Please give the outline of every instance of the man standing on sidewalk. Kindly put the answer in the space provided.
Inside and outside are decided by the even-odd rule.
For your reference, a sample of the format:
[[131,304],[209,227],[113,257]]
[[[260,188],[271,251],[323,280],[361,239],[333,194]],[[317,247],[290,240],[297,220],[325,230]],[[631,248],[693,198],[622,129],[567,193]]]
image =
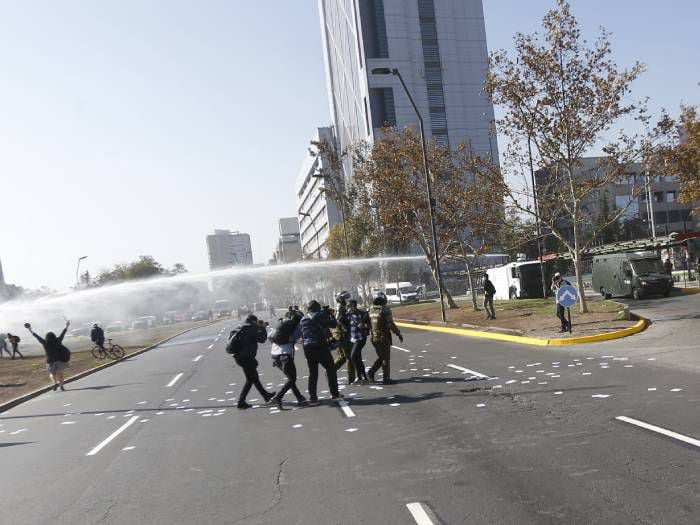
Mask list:
[[493,302],[493,298],[496,292],[495,286],[494,286],[487,273],[484,273],[484,299],[483,306],[486,313],[486,319],[496,319],[496,317]]
[[[556,304],[556,314],[560,321],[561,325],[560,333],[569,331],[569,323],[565,315],[565,308],[558,301]],[[560,287],[566,285],[570,285],[570,283],[562,278],[560,273],[556,272],[553,277],[552,282],[551,289],[554,294],[555,298]]]

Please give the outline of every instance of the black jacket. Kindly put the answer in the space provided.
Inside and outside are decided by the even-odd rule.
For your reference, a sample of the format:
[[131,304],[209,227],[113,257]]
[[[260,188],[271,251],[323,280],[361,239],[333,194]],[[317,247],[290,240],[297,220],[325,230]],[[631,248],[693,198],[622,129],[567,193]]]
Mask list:
[[256,357],[257,353],[258,344],[266,341],[267,337],[267,333],[264,327],[260,327],[253,324],[245,323],[238,328],[243,334],[243,344],[241,349],[237,356],[238,359],[253,359]]
[[102,345],[104,343],[105,339],[104,332],[102,328],[98,326],[99,327],[92,328],[90,335],[91,337],[91,341],[98,345]]
[[35,333],[31,332],[44,348],[46,356],[46,362],[51,363],[63,360],[64,352],[64,348],[62,342],[67,330],[65,327],[61,333],[53,343],[50,343]]

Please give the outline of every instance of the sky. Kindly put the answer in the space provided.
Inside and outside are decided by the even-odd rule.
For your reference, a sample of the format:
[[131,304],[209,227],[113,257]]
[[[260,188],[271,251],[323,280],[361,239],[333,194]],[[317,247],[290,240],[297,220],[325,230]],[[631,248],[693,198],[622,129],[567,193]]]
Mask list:
[[[149,254],[167,267],[181,261],[191,271],[207,271],[206,234],[220,228],[250,232],[255,262],[268,262],[277,240],[277,219],[296,215],[295,180],[314,128],[330,124],[316,0],[209,0],[205,2],[174,0],[46,0],[0,1],[0,189],[0,254],[6,281],[31,288],[45,285],[62,291],[74,283],[77,257],[88,256],[80,266],[95,275],[102,269]],[[699,42],[694,36],[700,13],[700,2],[680,0],[667,3],[632,0],[572,0],[572,6],[587,39],[594,39],[599,25],[611,30],[615,60],[624,67],[641,60],[649,69],[634,86],[634,96],[650,96],[650,107],[676,109],[680,103],[700,103]],[[534,32],[553,0],[484,0],[488,49],[511,48],[514,32]]]

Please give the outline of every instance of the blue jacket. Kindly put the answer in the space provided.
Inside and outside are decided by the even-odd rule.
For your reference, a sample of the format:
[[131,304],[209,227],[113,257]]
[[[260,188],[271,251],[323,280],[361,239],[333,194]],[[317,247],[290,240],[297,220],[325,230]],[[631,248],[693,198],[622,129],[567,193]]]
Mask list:
[[324,312],[314,312],[306,315],[301,319],[302,336],[302,340],[304,347],[311,346],[327,346],[330,335],[329,329],[337,325],[337,321]]

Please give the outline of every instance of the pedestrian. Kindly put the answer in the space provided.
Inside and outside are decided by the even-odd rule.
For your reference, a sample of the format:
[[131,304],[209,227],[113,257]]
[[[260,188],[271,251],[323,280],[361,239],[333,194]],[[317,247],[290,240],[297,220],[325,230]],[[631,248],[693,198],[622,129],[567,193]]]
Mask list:
[[50,378],[53,382],[53,390],[56,391],[58,387],[64,392],[64,371],[67,366],[70,359],[70,351],[61,343],[71,322],[66,321],[66,325],[58,337],[54,332],[48,332],[44,339],[32,331],[30,323],[25,323],[25,328],[37,339],[44,349],[46,357],[47,368]]
[[369,382],[362,356],[362,350],[366,343],[368,333],[369,319],[367,312],[358,308],[356,299],[348,301],[348,318],[350,342],[352,345],[351,356],[358,382],[363,383]]
[[242,325],[231,332],[226,349],[227,353],[232,354],[237,365],[242,368],[246,380],[238,399],[237,408],[246,409],[252,407],[245,400],[252,386],[256,388],[267,403],[274,397],[275,393],[266,391],[260,381],[257,370],[258,362],[256,358],[257,354],[258,343],[263,343],[267,339],[267,335],[264,324],[261,325],[255,315],[249,314]]
[[[561,324],[560,333],[567,332],[569,329],[569,323],[565,315],[565,307],[558,303],[557,301],[556,306],[556,314],[559,319]],[[570,282],[562,278],[560,273],[556,272],[552,279],[551,289],[554,294],[556,299],[557,292],[561,286],[568,285],[570,286]]]
[[369,381],[375,382],[375,374],[381,366],[383,374],[382,384],[392,384],[390,376],[390,351],[392,343],[391,331],[403,342],[403,338],[397,326],[395,325],[391,311],[387,306],[387,301],[386,296],[383,292],[379,292],[375,298],[369,312],[371,335],[371,340],[378,357],[368,372]]
[[670,275],[672,275],[673,268],[673,264],[670,256],[668,256],[664,263],[664,265],[666,272]]
[[334,365],[329,344],[330,333],[329,329],[335,327],[336,323],[335,319],[323,312],[320,303],[312,299],[307,306],[307,313],[301,320],[303,347],[309,370],[308,387],[309,399],[312,404],[317,405],[318,401],[317,393],[318,371],[319,364],[325,369],[332,400],[344,397],[339,394],[336,371]]
[[19,343],[21,340],[19,336],[12,334],[8,332],[7,334],[7,338],[12,348],[12,359],[16,358],[15,357],[15,353],[19,355],[19,357],[23,359],[23,355],[19,352]]
[[483,306],[486,313],[486,319],[496,320],[496,317],[493,303],[493,299],[496,292],[495,286],[494,286],[487,273],[484,273],[484,297]]
[[351,358],[352,346],[349,336],[349,328],[347,314],[347,301],[351,296],[349,292],[343,291],[335,298],[338,305],[335,317],[337,322],[336,327],[331,330],[333,337],[337,344],[338,352],[338,356],[333,364],[337,372],[346,362],[348,369],[348,384],[354,383],[356,374],[354,364]]
[[269,307],[270,320],[273,321],[275,318],[276,309],[275,308],[271,303]]
[[296,386],[297,372],[294,360],[295,354],[295,342],[300,339],[302,334],[300,320],[296,315],[289,319],[280,319],[275,328],[268,327],[268,338],[271,343],[271,353],[273,362],[273,366],[279,368],[287,378],[286,382],[272,400],[280,410],[282,406],[283,397],[290,389],[296,398],[298,404],[304,404],[306,399]]
[[8,348],[6,338],[4,334],[0,333],[0,358],[2,358],[2,355],[3,351],[7,353],[9,357],[13,357],[9,349]]

